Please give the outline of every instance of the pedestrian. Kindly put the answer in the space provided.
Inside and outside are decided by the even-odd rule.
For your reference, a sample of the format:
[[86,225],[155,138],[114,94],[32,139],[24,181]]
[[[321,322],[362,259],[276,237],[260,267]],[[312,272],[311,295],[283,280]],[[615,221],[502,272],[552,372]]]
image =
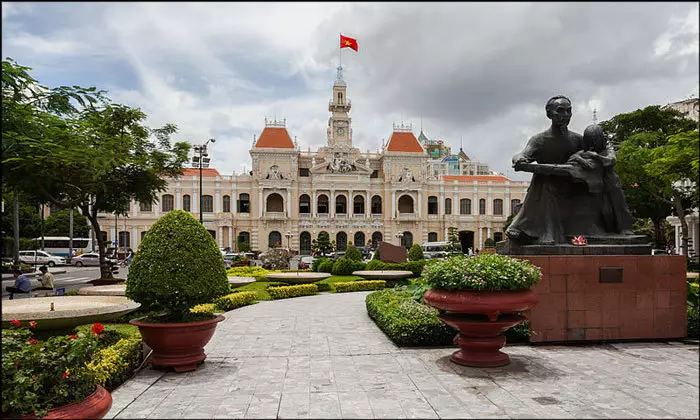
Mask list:
[[30,280],[22,272],[20,268],[14,268],[13,274],[15,281],[13,286],[6,287],[6,291],[10,292],[10,296],[9,298],[11,301],[14,297],[14,293],[30,293],[31,287]]
[[126,257],[127,266],[129,266],[133,257],[133,251],[130,247],[128,250],[128,253]]
[[35,288],[31,290],[54,290],[54,281],[55,279],[53,274],[49,272],[47,266],[40,266],[39,271],[43,274],[38,278],[41,283],[41,287]]
[[469,257],[473,257],[474,255],[474,251],[471,246],[470,248],[469,246],[468,251],[468,253]]
[[479,248],[475,249],[475,256],[478,256],[479,254],[479,249],[477,249]]

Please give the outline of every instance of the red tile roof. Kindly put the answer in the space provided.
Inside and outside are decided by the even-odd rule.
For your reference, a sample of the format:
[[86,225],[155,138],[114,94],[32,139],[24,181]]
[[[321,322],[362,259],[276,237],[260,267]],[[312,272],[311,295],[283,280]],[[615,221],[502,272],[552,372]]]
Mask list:
[[[217,169],[211,168],[202,168],[202,176],[205,177],[213,177],[220,176],[220,175]],[[199,168],[185,168],[183,173],[182,176],[199,176]]]
[[387,146],[387,151],[392,152],[409,152],[424,153],[423,149],[413,133],[409,132],[393,132],[391,137]]
[[510,181],[508,178],[502,175],[443,175],[442,178],[446,181],[450,181],[454,180],[461,181]]
[[294,145],[286,129],[281,127],[266,127],[261,134],[255,146],[258,148],[294,148]]

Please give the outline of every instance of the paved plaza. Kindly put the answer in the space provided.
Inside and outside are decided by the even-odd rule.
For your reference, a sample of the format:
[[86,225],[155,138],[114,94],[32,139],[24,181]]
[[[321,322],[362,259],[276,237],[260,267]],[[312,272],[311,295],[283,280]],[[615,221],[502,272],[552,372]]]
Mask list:
[[398,348],[381,332],[367,315],[364,300],[368,292],[328,294],[260,303],[228,312],[206,349],[208,359],[196,371],[180,374],[146,368],[113,392],[113,406],[106,418],[489,418],[699,418],[698,345],[674,342],[605,344],[581,346],[539,346],[517,345],[505,347],[514,363],[504,368],[482,369],[460,367],[448,361],[454,348]]

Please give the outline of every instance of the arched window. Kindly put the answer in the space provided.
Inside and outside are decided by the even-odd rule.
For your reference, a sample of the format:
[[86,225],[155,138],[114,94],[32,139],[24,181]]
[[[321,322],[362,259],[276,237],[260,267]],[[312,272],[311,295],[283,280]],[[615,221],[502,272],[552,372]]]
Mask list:
[[375,195],[371,198],[371,214],[382,214],[382,200],[381,196]]
[[429,232],[428,235],[428,242],[437,242],[438,240],[438,236],[437,232]]
[[404,232],[403,233],[402,240],[402,244],[406,249],[410,248],[413,244],[413,237],[411,232],[407,231],[406,231]]
[[447,215],[451,215],[452,213],[452,201],[450,198],[446,198],[445,201],[445,208],[444,213]]
[[311,253],[311,247],[312,243],[311,239],[311,235],[309,232],[305,231],[300,233],[300,254],[302,254],[307,255]]
[[520,204],[522,202],[518,199],[512,199],[511,202],[510,212],[511,214],[515,214],[517,208]]
[[239,193],[239,199],[237,205],[237,211],[240,213],[250,213],[250,198],[249,194],[245,193],[241,193],[240,195]]
[[162,208],[163,212],[168,212],[173,210],[174,208],[174,199],[173,195],[169,194],[164,194],[162,197]]
[[479,202],[479,214],[482,215],[486,214],[486,200],[484,199],[480,199]]
[[471,214],[471,200],[469,199],[461,199],[460,202],[460,214],[463,215],[467,215]]
[[189,212],[191,211],[191,199],[190,195],[184,195],[183,198],[183,210]]
[[121,247],[130,247],[130,232],[126,231],[120,231],[118,235],[118,246]]
[[354,197],[353,202],[353,213],[356,214],[364,214],[365,212],[365,201],[363,196],[359,195],[358,195]]
[[337,251],[346,251],[347,247],[347,234],[344,232],[338,232],[336,236],[336,247]]
[[323,194],[322,194],[318,196],[317,203],[317,213],[320,214],[328,214],[329,212],[329,199],[327,195]]
[[284,203],[283,199],[281,195],[276,193],[272,193],[267,197],[266,206],[266,212],[284,212]]
[[139,202],[139,211],[144,212],[152,212],[152,203],[150,202]]
[[338,214],[346,214],[347,212],[347,199],[344,195],[340,194],[336,196],[335,201],[336,201],[335,206],[336,206],[335,213]]
[[402,195],[398,200],[398,207],[399,213],[414,213],[413,203],[413,199],[411,196],[407,195]]
[[237,242],[240,243],[250,244],[250,233],[245,231],[241,232],[240,232],[238,236]]
[[210,195],[202,195],[202,211],[205,213],[212,213],[213,211],[213,197]]
[[280,232],[276,231],[272,231],[269,235],[268,240],[268,246],[269,248],[273,248],[280,247],[281,245],[281,236]]
[[375,232],[372,234],[372,238],[371,240],[372,244],[372,248],[376,249],[377,247],[379,242],[383,240],[383,236],[381,232]]
[[354,246],[358,248],[366,246],[365,245],[365,236],[363,232],[356,232],[354,235]]
[[438,213],[438,200],[436,196],[429,196],[428,199],[428,214],[431,215],[437,215]]
[[223,204],[222,202],[223,212],[227,213],[230,212],[231,212],[231,199],[229,195],[224,195],[223,198]]
[[501,199],[494,199],[493,202],[493,214],[496,215],[503,215],[503,200]]
[[310,199],[309,195],[305,194],[302,194],[299,199],[299,213],[306,214],[312,213],[311,212],[311,206]]

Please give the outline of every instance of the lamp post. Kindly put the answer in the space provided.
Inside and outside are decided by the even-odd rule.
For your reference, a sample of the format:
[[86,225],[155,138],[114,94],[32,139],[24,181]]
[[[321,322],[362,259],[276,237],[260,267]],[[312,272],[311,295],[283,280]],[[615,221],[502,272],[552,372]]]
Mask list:
[[399,243],[397,244],[400,246],[402,246],[402,237],[405,235],[401,232],[399,232],[395,234],[395,237],[398,238]]
[[199,190],[199,215],[200,223],[203,223],[203,212],[202,205],[203,201],[202,196],[203,182],[202,171],[203,167],[209,167],[210,158],[208,158],[207,145],[209,142],[213,143],[217,140],[211,138],[199,146],[194,146],[193,149],[195,154],[198,154],[198,156],[193,156],[192,161],[193,165],[198,163],[199,167],[199,179],[200,183]]

